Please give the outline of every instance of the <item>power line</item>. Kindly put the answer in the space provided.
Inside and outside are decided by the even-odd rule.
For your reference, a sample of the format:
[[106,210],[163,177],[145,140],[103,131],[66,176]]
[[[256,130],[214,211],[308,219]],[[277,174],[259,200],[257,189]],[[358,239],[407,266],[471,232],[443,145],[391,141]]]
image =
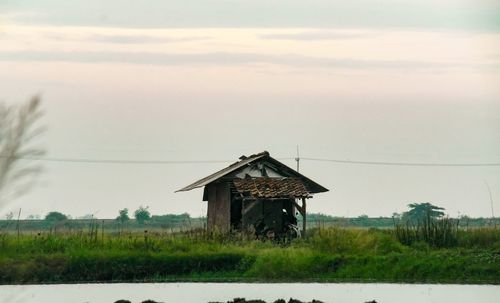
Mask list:
[[[73,163],[109,164],[201,164],[224,163],[231,163],[236,162],[233,160],[136,160],[126,159],[122,160],[110,159],[73,158],[59,158],[51,157],[47,158],[29,157],[15,157],[16,160],[41,161],[50,162]],[[314,158],[309,157],[300,157],[301,160],[338,163],[341,164],[369,165],[390,166],[408,166],[431,167],[483,167],[500,166],[500,163],[429,163],[407,162],[390,162],[368,161],[343,160],[339,159]],[[278,160],[298,160],[295,158],[275,158]]]
[[234,162],[234,160],[126,160],[104,159],[77,158],[46,158],[24,157],[15,157],[16,160],[24,160],[37,161],[52,162],[75,163],[82,163],[105,164],[198,164],[221,163],[227,163]]
[[[73,163],[78,163],[101,164],[201,164],[224,163],[232,163],[236,160],[136,160],[126,159],[122,160],[110,159],[101,159],[79,158],[49,158],[27,157],[12,157],[17,160],[38,161],[50,162]],[[277,158],[277,160],[289,160],[294,158]],[[0,158],[7,158],[1,156]]]
[[500,163],[428,163],[406,162],[390,162],[368,161],[364,161],[344,160],[334,159],[314,158],[302,157],[301,160],[305,160],[326,162],[330,162],[344,164],[372,165],[389,166],[410,166],[433,167],[475,167],[496,166],[500,166]]

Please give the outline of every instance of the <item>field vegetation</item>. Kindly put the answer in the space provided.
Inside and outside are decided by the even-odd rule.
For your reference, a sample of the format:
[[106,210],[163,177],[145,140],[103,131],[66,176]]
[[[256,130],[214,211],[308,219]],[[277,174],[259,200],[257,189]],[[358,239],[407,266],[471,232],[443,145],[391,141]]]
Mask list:
[[[171,233],[206,227],[206,217],[191,217],[188,213],[181,214],[149,215],[143,216],[144,220],[139,220],[129,217],[128,209],[119,210],[117,219],[99,219],[89,214],[78,218],[73,218],[58,212],[49,212],[44,219],[32,216],[28,219],[18,221],[14,212],[8,214],[7,220],[0,220],[0,233],[15,233],[19,232],[31,234],[41,232],[71,232],[88,229],[99,224],[99,228],[103,228],[105,233],[119,233],[123,231],[141,232],[145,229],[162,233]],[[356,217],[336,217],[318,213],[309,213],[307,217],[308,227],[315,228],[337,227],[350,228],[368,228],[391,229],[396,225],[400,225],[408,222],[403,214],[395,214],[391,217],[370,217],[363,215]],[[500,226],[500,218],[471,218],[463,215],[459,220],[454,221],[462,229],[490,227]],[[298,216],[298,226],[302,225],[302,217]],[[145,214],[142,210],[139,214]]]
[[216,233],[208,233],[202,228],[190,229],[180,232],[158,232],[153,230],[106,232],[96,224],[79,230],[65,231],[52,230],[35,233],[0,233],[0,283],[47,283],[153,281],[326,281],[460,283],[500,283],[500,228],[460,228],[458,224],[448,219],[442,219],[433,225],[399,225],[391,229],[363,229],[320,226],[309,230],[306,238],[280,243],[257,240],[250,234],[238,233],[227,235]]

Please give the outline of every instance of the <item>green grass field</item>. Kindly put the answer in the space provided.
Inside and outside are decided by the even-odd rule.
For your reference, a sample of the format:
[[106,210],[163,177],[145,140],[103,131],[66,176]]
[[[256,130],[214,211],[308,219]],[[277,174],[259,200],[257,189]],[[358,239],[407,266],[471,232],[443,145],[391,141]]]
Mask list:
[[500,229],[487,228],[464,230],[457,230],[452,236],[456,238],[441,247],[434,242],[419,240],[405,245],[407,238],[401,238],[396,230],[324,228],[310,230],[307,238],[294,240],[290,243],[274,243],[267,241],[252,240],[250,236],[239,234],[228,236],[207,233],[201,230],[175,234],[150,232],[113,234],[100,233],[99,229],[69,233],[7,234],[0,234],[0,283],[63,283],[86,282],[158,281],[264,281],[268,282],[291,281],[345,282],[349,281],[376,282],[447,283],[500,283]]

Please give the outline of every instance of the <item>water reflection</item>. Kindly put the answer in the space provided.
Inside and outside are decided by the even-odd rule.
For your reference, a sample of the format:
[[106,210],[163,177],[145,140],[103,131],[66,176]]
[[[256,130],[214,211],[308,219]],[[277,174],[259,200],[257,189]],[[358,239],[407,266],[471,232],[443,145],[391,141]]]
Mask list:
[[361,303],[374,300],[380,303],[408,303],[437,302],[470,303],[475,302],[490,303],[497,303],[500,296],[500,286],[492,285],[424,285],[402,284],[355,284],[351,283],[339,284],[299,283],[253,284],[239,283],[155,283],[145,284],[138,283],[134,284],[85,284],[63,285],[30,285],[0,286],[0,301],[12,303],[71,303],[112,303],[119,299],[126,299],[135,303],[150,299],[162,302],[204,303],[217,301],[224,302],[237,297],[245,297],[249,299],[262,299],[269,302],[282,298],[287,300],[291,297],[306,301],[315,299],[330,303]]

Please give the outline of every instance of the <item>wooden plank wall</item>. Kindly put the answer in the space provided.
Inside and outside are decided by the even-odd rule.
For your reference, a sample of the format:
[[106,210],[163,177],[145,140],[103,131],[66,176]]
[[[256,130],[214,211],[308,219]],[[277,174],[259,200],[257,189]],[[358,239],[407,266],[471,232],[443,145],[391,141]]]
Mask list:
[[230,196],[229,183],[224,182],[208,185],[207,191],[208,189],[208,202],[207,221],[207,225],[209,230],[218,230],[224,232],[229,231],[230,227]]

